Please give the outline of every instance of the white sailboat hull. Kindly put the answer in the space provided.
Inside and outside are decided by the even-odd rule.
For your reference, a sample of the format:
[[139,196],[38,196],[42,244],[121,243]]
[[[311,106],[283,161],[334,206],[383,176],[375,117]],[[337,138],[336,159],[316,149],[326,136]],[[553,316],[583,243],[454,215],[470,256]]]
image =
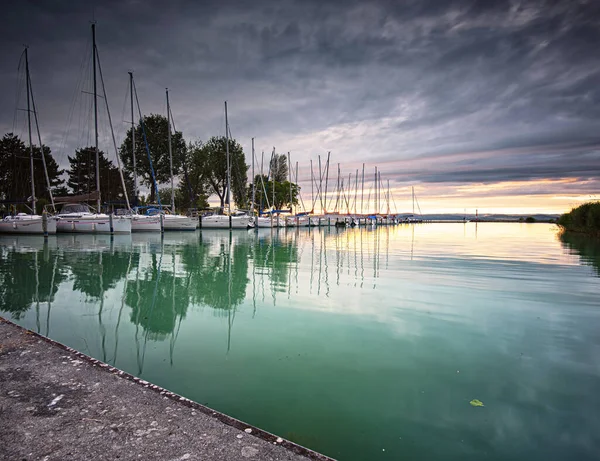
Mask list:
[[[229,216],[223,215],[213,215],[211,216],[207,216],[202,218],[201,225],[202,228],[210,228],[229,229]],[[238,229],[246,229],[254,227],[253,217],[244,215],[245,216],[231,216],[231,228]]]
[[131,218],[131,232],[161,232],[161,227],[160,216],[158,215],[153,216],[137,215],[133,215]]
[[[10,217],[6,218],[0,222],[0,233],[21,234],[44,234],[43,225],[43,220],[42,216],[36,215],[28,215],[25,217]],[[55,217],[51,217],[49,216],[47,220],[47,230],[48,234],[56,234],[57,230],[57,221]]]
[[178,215],[163,215],[163,225],[165,231],[192,231],[197,228],[197,224],[194,218],[188,216]]
[[[110,217],[105,214],[90,214],[79,216],[59,215],[57,223],[57,232],[62,233],[80,233],[107,234],[111,233],[110,224]],[[113,216],[113,233],[118,234],[127,234],[131,233],[132,228],[131,217]]]
[[271,217],[256,217],[254,222],[256,227],[263,228],[269,228],[284,227],[286,226],[285,221],[281,218],[275,216],[271,222]]

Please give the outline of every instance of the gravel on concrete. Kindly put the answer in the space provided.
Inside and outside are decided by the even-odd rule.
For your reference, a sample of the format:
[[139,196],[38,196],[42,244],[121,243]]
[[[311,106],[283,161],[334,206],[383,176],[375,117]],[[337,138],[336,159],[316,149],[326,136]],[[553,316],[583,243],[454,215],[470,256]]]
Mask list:
[[264,460],[299,461],[311,459],[327,461],[329,458],[174,394],[15,325],[0,317],[0,460],[162,460]]

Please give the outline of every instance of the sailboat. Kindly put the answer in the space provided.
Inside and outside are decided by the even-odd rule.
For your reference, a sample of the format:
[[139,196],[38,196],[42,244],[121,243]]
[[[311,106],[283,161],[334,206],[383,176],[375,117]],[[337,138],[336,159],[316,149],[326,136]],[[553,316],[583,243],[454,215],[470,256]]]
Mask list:
[[33,149],[31,126],[31,104],[33,107],[41,153],[47,185],[53,208],[54,202],[48,176],[39,129],[31,87],[28,59],[28,51],[26,47],[24,53],[25,57],[26,75],[27,101],[28,127],[30,159],[31,192],[32,208],[32,214],[20,213],[12,216],[8,216],[0,221],[0,233],[52,234],[56,234],[56,219],[53,217],[44,217],[36,214],[36,204],[34,174]]
[[419,215],[415,215],[415,201],[417,204],[420,213],[420,207],[418,204],[414,190],[414,185],[412,188],[412,215],[406,217],[404,222],[409,223],[420,223],[424,222],[420,214]]
[[226,143],[227,173],[227,203],[229,210],[229,215],[213,215],[202,217],[202,228],[212,228],[245,229],[254,228],[254,221],[253,216],[240,212],[233,215],[231,212],[231,165],[229,151],[229,130],[227,112],[227,103],[225,100]]
[[195,219],[189,216],[176,214],[174,200],[174,188],[173,165],[171,139],[171,113],[169,101],[169,93],[167,88],[166,91],[167,114],[168,126],[168,146],[170,165],[171,187],[171,214],[164,214],[163,221],[164,230],[172,230],[176,231],[195,230],[197,227],[197,223]]
[[[86,203],[65,203],[57,217],[57,232],[70,233],[116,233],[127,234],[131,233],[131,218],[127,216],[111,215],[100,212],[101,208],[100,181],[99,154],[98,143],[98,119],[97,88],[96,66],[99,65],[96,43],[95,23],[92,23],[93,87],[95,138],[96,190],[94,194],[89,194],[84,197],[71,197],[65,199],[71,202],[78,198],[84,198],[89,200],[93,196],[96,200],[97,209],[94,213]],[[108,109],[108,104],[105,96],[104,98]]]
[[135,129],[134,106],[134,86],[133,73],[129,71],[130,83],[131,122],[132,126],[132,162],[134,186],[134,211],[136,211],[131,217],[131,228],[132,232],[161,232],[161,221],[159,215],[146,215],[138,214],[135,205],[137,205],[138,190],[137,183],[136,158]]
[[[271,203],[269,203],[269,197],[264,183],[263,176],[262,159],[261,162],[261,166],[260,179],[263,193],[267,203],[267,208],[272,208],[268,211],[261,211],[259,208],[258,216],[255,217],[254,224],[256,228],[273,228],[286,227],[285,219],[280,217],[279,211],[275,210],[275,180],[271,170],[271,166],[270,166],[268,176],[272,176],[272,184],[271,191],[273,195]],[[273,161],[275,154],[275,148],[273,148],[270,165],[274,164]]]

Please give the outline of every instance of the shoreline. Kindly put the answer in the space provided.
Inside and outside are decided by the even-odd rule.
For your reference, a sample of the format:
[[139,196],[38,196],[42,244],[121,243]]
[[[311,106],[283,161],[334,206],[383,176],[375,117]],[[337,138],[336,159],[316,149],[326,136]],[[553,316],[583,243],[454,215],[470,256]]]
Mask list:
[[[0,316],[0,412],[4,415],[0,420],[0,444],[11,459],[135,459],[142,449],[145,459],[207,459],[222,460],[244,458],[261,459],[332,461],[328,457],[181,396],[86,355],[63,344],[24,328]],[[179,456],[171,450],[186,451]],[[57,444],[57,438],[67,436]]]

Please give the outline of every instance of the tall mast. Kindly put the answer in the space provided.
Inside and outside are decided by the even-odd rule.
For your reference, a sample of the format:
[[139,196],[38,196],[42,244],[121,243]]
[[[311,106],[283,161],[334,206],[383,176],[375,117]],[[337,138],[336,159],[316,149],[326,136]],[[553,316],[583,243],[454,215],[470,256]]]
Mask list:
[[[271,175],[273,184],[272,197],[272,201],[273,211],[276,209],[275,204],[275,162],[276,156],[275,158],[276,153],[275,148],[274,146],[273,151],[271,163]],[[273,217],[273,213],[272,212],[271,217]]]
[[381,210],[381,173],[382,172],[378,171],[378,180],[377,184],[378,190],[378,212],[382,211]]
[[229,228],[231,229],[232,225],[231,208],[230,198],[231,194],[230,195],[231,180],[230,167],[229,144],[229,133],[228,122],[227,105],[227,101],[225,101],[225,114],[226,136],[226,149],[227,171],[227,201],[229,216]]
[[255,170],[254,165],[255,157],[254,136],[252,139],[252,199],[251,208],[252,216],[254,216],[255,200],[255,191],[256,187],[255,181],[256,183],[255,176]]
[[387,186],[388,191],[387,196],[387,213],[389,216],[390,212],[390,183],[388,178],[387,183],[388,188]]
[[361,196],[361,214],[363,214],[364,193],[364,177],[365,165],[363,162],[362,171],[362,177]]
[[[326,213],[325,209],[326,207],[326,203],[324,206],[323,199],[323,186],[322,182],[323,180],[323,176],[321,166],[321,158],[319,153],[318,157],[319,165],[319,186],[317,190],[317,192],[320,198],[321,206],[321,213],[324,214]],[[312,172],[312,168],[311,166],[311,170]]]
[[[298,178],[298,160],[296,163],[296,171],[295,173],[296,183],[297,185],[299,181]],[[300,201],[302,204],[303,209],[305,212],[304,203],[302,197],[300,193],[297,194],[300,196]],[[296,212],[297,214],[297,210],[296,208]],[[314,204],[313,207],[314,209]]]
[[131,114],[132,136],[132,162],[133,170],[134,192],[134,206],[137,206],[138,200],[138,188],[136,166],[136,157],[135,134],[136,128],[134,116],[134,107],[133,74],[132,72],[129,72],[130,80],[130,86],[131,92],[130,96],[131,108]]
[[352,189],[351,174],[350,172],[348,182],[346,198],[347,212],[347,214],[350,214],[350,205]]
[[[38,144],[40,147],[41,153],[41,157],[45,176],[46,184],[50,198],[53,211],[56,211],[54,199],[49,178],[45,156],[43,150],[43,144],[41,138],[37,113],[31,80],[30,72],[27,76],[29,90],[31,101],[31,110],[32,110],[35,122],[38,140]],[[26,59],[27,67],[28,71],[28,59]]]
[[377,214],[378,213],[377,208],[377,167],[375,167],[374,186],[374,195],[375,213],[373,214]]
[[92,38],[93,70],[93,90],[94,112],[95,140],[94,148],[95,146],[96,180],[97,204],[97,213],[100,213],[101,202],[100,191],[100,171],[99,160],[98,137],[98,118],[97,95],[96,61],[96,35],[95,28],[96,24],[92,23]]
[[412,186],[412,212],[414,216],[415,210],[415,206],[414,208],[415,203],[414,188],[414,186]]
[[[36,201],[35,192],[34,173],[33,150],[32,138],[31,129],[31,120],[30,97],[30,82],[29,75],[28,54],[28,50],[26,47],[25,50],[26,76],[27,100],[28,128],[30,159],[31,190],[32,202],[32,214],[36,214]],[[42,151],[42,157],[43,155],[43,149],[41,145],[40,148]]]
[[175,214],[174,193],[174,189],[173,166],[172,152],[171,139],[171,125],[169,97],[168,87],[166,90],[167,115],[168,123],[168,148],[170,164],[171,188],[171,210],[173,214]]
[[354,201],[354,214],[357,214],[357,206],[358,188],[358,169],[356,169],[355,180],[355,184],[354,188],[355,192]]
[[334,210],[334,212],[338,213],[339,212],[338,208],[340,200],[340,176],[341,172],[340,169],[340,165],[338,162],[338,166],[337,185],[337,191],[336,204]]
[[292,178],[291,173],[292,175],[291,166],[291,160],[290,153],[288,150],[288,171],[289,182],[290,202],[290,214],[292,211],[292,185]]
[[98,68],[100,77],[100,81],[102,88],[103,92],[103,96],[106,106],[107,116],[110,128],[116,160],[124,196],[126,203],[127,209],[130,210],[130,204],[128,196],[124,178],[119,157],[118,151],[111,118],[106,90],[103,78],[102,68],[101,66],[98,52],[96,51],[96,57],[98,61]]
[[[313,213],[314,211],[315,200],[314,193],[314,179],[313,170],[312,159],[310,159],[311,180],[311,188],[312,208]],[[296,181],[298,181],[298,175],[296,172]]]
[[263,172],[264,160],[264,151],[261,151],[261,160],[260,175],[261,183],[263,188],[263,192],[261,195],[261,201],[258,212],[259,217],[263,208],[264,201],[266,200],[268,205],[268,196],[267,194],[263,176],[264,176]]
[[[329,166],[330,156],[330,152],[328,152],[327,162],[326,163],[325,167],[326,171],[325,190],[325,196],[324,194],[325,200],[325,208],[327,208],[327,196],[328,182]],[[325,213],[327,212],[324,209]]]

